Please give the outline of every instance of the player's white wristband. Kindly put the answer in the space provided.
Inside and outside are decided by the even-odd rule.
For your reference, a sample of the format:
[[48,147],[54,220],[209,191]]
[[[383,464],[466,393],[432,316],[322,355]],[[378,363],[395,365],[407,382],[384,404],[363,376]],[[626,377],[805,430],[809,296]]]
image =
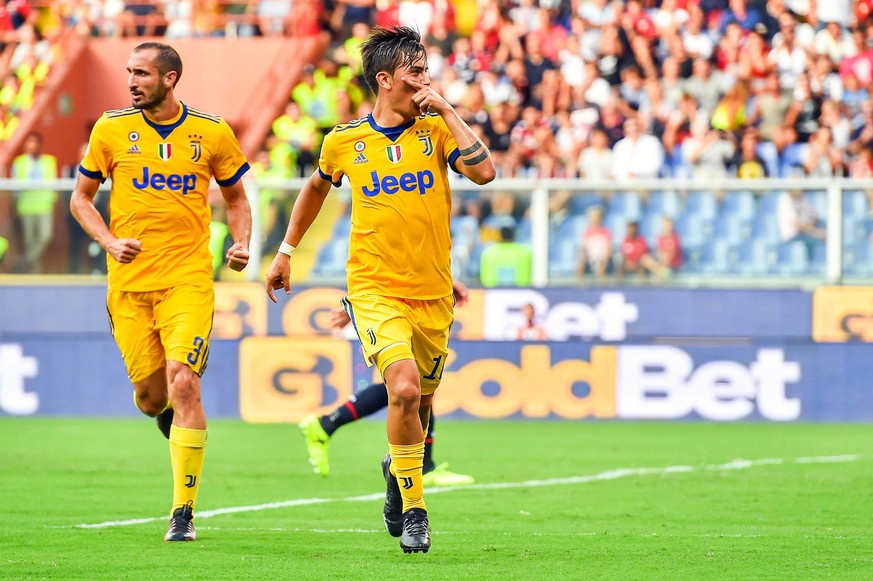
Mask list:
[[292,254],[296,247],[283,241],[278,248],[278,252],[286,255],[290,258],[291,254]]

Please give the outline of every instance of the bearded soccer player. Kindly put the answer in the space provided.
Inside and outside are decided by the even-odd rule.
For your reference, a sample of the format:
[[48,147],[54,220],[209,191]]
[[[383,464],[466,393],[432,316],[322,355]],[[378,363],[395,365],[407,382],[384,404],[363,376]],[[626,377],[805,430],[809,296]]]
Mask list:
[[[208,188],[211,177],[215,177],[227,206],[227,219],[234,242],[226,255],[229,268],[240,272],[248,263],[252,215],[241,177],[250,168],[231,129],[224,120],[189,107],[175,98],[174,89],[182,73],[182,61],[173,47],[149,41],[136,47],[128,58],[128,85],[133,101],[132,107],[105,112],[94,126],[71,200],[71,211],[87,233],[106,250],[108,266],[107,308],[110,326],[133,386],[135,405],[146,415],[156,417],[159,429],[169,440],[173,477],[173,499],[167,541],[194,541],[193,512],[200,482],[207,435],[206,420],[201,401],[201,376],[207,364],[214,308],[212,258],[210,251]],[[110,204],[111,223],[107,226],[93,202],[101,182],[112,177]]]
[[347,265],[348,295],[341,303],[354,324],[368,364],[377,366],[388,390],[387,432],[390,453],[381,463],[387,486],[383,517],[389,534],[399,538],[403,552],[428,552],[431,542],[422,482],[424,443],[434,393],[445,368],[450,327],[453,321],[450,220],[451,198],[448,172],[450,168],[482,186],[496,176],[490,153],[450,104],[431,87],[424,47],[417,32],[407,27],[375,28],[361,47],[365,79],[377,98],[371,115],[334,128],[324,139],[317,171],[310,177],[295,203],[285,237],[267,274],[266,290],[275,302],[274,288],[290,293],[290,256],[318,214],[331,187],[347,176],[352,186],[350,257]]

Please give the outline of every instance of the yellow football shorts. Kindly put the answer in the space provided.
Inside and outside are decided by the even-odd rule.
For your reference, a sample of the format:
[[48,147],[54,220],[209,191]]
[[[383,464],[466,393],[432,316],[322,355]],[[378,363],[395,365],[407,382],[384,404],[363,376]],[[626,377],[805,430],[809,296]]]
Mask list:
[[421,381],[422,395],[433,394],[439,384],[445,367],[450,329],[454,318],[453,314],[454,298],[450,296],[441,299],[421,300],[386,297],[374,295],[359,295],[342,298],[341,304],[351,319],[362,345],[364,355],[368,365],[376,365],[382,375],[390,364],[403,359],[412,359],[416,361]]
[[207,365],[209,343],[214,311],[214,288],[210,285],[182,285],[169,289],[145,292],[129,292],[109,289],[107,296],[107,310],[112,333],[120,350],[132,384],[143,380],[165,365],[167,360],[177,361],[186,364],[198,375],[202,375]]

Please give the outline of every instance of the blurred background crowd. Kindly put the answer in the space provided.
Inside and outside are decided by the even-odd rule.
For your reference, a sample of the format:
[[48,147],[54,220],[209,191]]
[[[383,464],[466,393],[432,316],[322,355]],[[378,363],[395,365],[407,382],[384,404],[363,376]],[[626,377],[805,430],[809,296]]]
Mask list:
[[[318,37],[324,44],[323,59],[307,67],[253,164],[255,176],[281,178],[308,176],[317,159],[322,137],[333,126],[368,114],[374,100],[361,77],[360,45],[372,25],[410,25],[423,33],[433,85],[465,118],[492,151],[501,178],[574,178],[624,181],[663,177],[717,180],[725,178],[870,177],[873,173],[873,18],[873,0],[335,0],[167,0],[160,2],[125,2],[121,0],[13,1],[0,14],[2,36],[0,107],[2,131],[14,131],[16,113],[27,109],[52,66],[57,35],[70,28],[84,36],[244,37],[277,35]],[[683,255],[714,231],[726,200],[716,191],[712,202],[698,201],[702,227],[684,211],[691,200],[664,193],[653,197],[630,191],[619,204],[618,197],[553,195],[551,211],[555,225],[574,215],[573,271],[606,274],[584,245],[587,230],[601,228],[610,234],[607,271],[620,274],[626,269],[615,260],[628,236],[643,237],[654,262],[634,260],[645,273],[693,268],[697,261]],[[767,245],[802,241],[809,269],[822,257],[824,196],[783,194],[736,202],[741,225],[722,227],[740,239],[759,229],[755,218],[761,209],[770,211],[769,224],[761,227]],[[496,191],[457,198],[456,214],[476,219],[479,243],[501,241],[501,227],[512,226],[515,242],[526,243],[527,197]],[[287,192],[264,190],[262,209],[269,247],[281,236],[290,201]],[[687,248],[658,257],[662,234]],[[865,193],[858,198],[853,217],[860,225],[871,205]],[[475,243],[461,260],[477,263]]]

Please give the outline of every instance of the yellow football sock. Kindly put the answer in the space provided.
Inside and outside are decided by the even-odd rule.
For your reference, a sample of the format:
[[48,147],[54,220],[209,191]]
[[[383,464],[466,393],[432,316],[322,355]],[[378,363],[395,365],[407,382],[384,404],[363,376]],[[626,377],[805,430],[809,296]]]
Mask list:
[[427,509],[423,497],[423,489],[422,476],[424,452],[424,441],[413,445],[399,445],[389,444],[389,451],[392,461],[392,470],[396,476],[403,501],[403,512],[415,508]]
[[190,429],[172,425],[170,432],[170,451],[173,474],[173,510],[187,504],[193,508],[200,482],[207,436],[207,430]]

